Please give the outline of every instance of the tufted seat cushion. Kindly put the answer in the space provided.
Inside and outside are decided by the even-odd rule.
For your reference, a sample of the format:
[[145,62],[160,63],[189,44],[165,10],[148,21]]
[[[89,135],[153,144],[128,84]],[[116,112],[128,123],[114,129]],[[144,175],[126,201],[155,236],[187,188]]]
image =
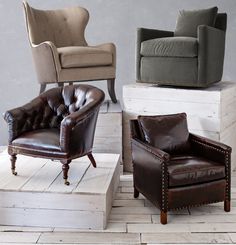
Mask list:
[[98,48],[93,47],[77,46],[69,47],[62,47],[57,49],[59,54],[61,65],[63,68],[90,67],[98,66],[105,65],[103,66],[111,65],[112,63],[112,53]]
[[203,158],[189,155],[181,156],[173,156],[170,160],[168,165],[169,185],[171,187],[183,186],[202,183],[211,181],[221,179],[225,177],[225,165]]
[[141,55],[145,56],[149,56],[170,57],[197,57],[198,55],[198,43],[197,38],[189,37],[168,37],[164,38],[161,38],[153,39],[142,42],[141,47]]
[[52,151],[61,151],[60,144],[60,133],[59,129],[38,129],[40,130],[36,130],[24,133],[19,137],[14,140],[13,140],[12,144],[13,146],[17,146],[35,149]]

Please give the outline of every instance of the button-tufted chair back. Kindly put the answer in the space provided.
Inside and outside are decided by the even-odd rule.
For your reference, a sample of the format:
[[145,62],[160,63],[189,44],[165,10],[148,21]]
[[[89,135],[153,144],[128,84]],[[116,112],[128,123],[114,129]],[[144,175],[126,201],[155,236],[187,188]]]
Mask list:
[[40,10],[30,7],[27,2],[23,2],[24,6],[28,31],[31,44],[39,44],[45,41],[50,41],[54,43],[57,48],[61,47],[72,46],[88,46],[84,36],[85,29],[89,19],[89,14],[87,10],[81,7],[77,7],[55,10]]

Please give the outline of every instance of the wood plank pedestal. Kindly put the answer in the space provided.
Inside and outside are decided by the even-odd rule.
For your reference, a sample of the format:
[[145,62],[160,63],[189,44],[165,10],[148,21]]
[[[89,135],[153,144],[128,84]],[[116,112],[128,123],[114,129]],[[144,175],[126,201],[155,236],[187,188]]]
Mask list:
[[69,228],[94,229],[105,229],[114,198],[119,182],[119,170],[119,154],[93,154],[97,164],[97,168],[93,168],[87,157],[80,158],[72,161],[70,165],[69,176],[70,186],[64,185],[60,162],[52,162],[51,160],[28,157],[19,155],[17,161],[16,168],[19,175],[13,176],[10,169],[10,158],[5,150],[0,156],[0,225],[6,225],[29,226]]
[[130,137],[129,120],[137,117],[137,115],[152,115],[171,114],[175,113],[186,112],[188,117],[188,125],[190,132],[192,132],[224,143],[229,145],[233,148],[232,155],[232,169],[235,169],[236,165],[236,82],[221,82],[205,89],[191,89],[160,87],[156,85],[138,83],[126,85],[123,88],[123,101],[124,105],[123,120],[123,144],[124,154],[123,158],[125,171],[132,171]]

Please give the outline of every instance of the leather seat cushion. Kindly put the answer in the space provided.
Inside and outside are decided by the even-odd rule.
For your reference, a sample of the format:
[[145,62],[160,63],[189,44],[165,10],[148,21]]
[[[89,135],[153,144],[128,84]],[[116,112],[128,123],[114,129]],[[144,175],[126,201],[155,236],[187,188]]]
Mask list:
[[53,151],[61,151],[60,144],[60,133],[59,129],[53,129],[55,128],[51,129],[44,129],[36,130],[24,133],[19,137],[14,140],[13,139],[12,145],[15,146],[19,146],[34,149]]
[[112,63],[112,53],[109,52],[98,48],[85,46],[72,46],[70,47],[62,47],[57,49],[59,54],[61,65],[64,68],[74,68],[85,67],[104,66],[111,65]]
[[161,38],[153,39],[142,42],[141,47],[141,55],[145,56],[172,57],[197,57],[198,55],[198,43],[197,38],[189,37],[167,37],[165,38]]
[[169,182],[169,186],[172,187],[183,186],[201,183],[208,182],[215,180],[221,179],[225,177],[225,166],[220,164],[200,157],[194,156],[188,155],[190,156],[176,156],[171,158],[168,166]]

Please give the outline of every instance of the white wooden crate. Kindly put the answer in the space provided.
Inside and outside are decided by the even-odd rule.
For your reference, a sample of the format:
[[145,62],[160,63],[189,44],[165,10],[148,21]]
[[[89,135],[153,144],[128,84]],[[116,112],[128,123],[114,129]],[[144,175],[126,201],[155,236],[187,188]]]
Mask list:
[[122,150],[122,111],[120,103],[115,104],[110,101],[105,101],[100,110],[100,112],[98,118],[94,141],[93,151],[95,152],[102,153],[114,153],[121,154]]
[[141,83],[131,84],[123,86],[123,101],[124,105],[123,120],[123,146],[124,171],[132,171],[131,157],[129,120],[137,117],[137,115],[152,115],[171,114],[175,113],[186,112],[188,117],[188,125],[190,132],[192,132],[224,143],[229,145],[233,148],[232,157],[232,165],[234,169],[236,166],[236,82],[221,82],[205,89],[190,89],[176,88],[158,87],[157,85],[145,84]]
[[84,229],[104,229],[106,226],[111,207],[119,182],[119,154],[93,154],[97,164],[97,168],[93,168],[87,157],[80,158],[72,161],[70,165],[69,176],[70,186],[65,185],[62,177],[61,162],[55,162],[45,159],[35,158],[19,155],[16,164],[18,175],[14,177],[10,172],[10,162],[8,154],[4,151],[0,156],[0,225],[36,226],[45,227],[79,228]]

